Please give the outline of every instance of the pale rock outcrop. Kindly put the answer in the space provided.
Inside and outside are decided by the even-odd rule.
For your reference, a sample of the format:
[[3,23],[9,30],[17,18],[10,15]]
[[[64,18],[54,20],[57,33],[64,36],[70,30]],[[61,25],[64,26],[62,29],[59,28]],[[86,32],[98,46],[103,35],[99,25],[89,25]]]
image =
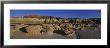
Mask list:
[[29,33],[26,34],[30,36],[41,35],[40,30],[41,32],[42,26],[38,25],[32,25],[27,27],[26,28],[27,32]]

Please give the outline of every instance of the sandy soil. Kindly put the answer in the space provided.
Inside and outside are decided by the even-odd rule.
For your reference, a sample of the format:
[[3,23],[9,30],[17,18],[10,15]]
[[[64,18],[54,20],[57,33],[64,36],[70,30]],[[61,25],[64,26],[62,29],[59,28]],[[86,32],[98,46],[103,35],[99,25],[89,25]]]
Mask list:
[[101,39],[101,32],[100,28],[96,28],[95,30],[83,30],[85,31],[77,30],[76,32],[79,39]]

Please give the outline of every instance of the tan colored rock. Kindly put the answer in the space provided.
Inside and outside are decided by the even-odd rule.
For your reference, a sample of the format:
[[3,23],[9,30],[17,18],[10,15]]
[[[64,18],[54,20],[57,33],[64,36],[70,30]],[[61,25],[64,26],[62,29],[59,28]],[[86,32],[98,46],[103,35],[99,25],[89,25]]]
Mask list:
[[76,35],[74,30],[70,29],[65,29],[64,33],[65,32],[66,33],[66,37],[71,38],[76,38]]
[[30,36],[42,35],[41,34],[40,32],[42,27],[39,25],[33,25],[31,26],[26,27],[26,29],[28,33],[26,33]]
[[76,39],[77,38],[76,34],[75,34],[71,33],[73,34],[68,34],[67,37],[71,39],[74,39],[72,38]]
[[56,25],[54,26],[55,28],[55,30],[61,30],[60,26]]
[[18,30],[23,27],[19,25],[18,25],[15,26],[10,29],[10,35],[14,37],[15,33],[20,31]]
[[17,30],[11,29],[10,30],[10,35],[13,36],[14,36],[14,34],[16,31]]
[[54,28],[53,25],[47,25],[47,31],[48,35],[53,35]]

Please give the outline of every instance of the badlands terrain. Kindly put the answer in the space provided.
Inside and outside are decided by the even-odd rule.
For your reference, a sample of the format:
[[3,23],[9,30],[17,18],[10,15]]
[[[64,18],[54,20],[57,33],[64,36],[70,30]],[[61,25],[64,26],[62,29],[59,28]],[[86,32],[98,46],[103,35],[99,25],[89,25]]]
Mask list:
[[101,19],[99,18],[90,18],[86,19],[76,18],[63,18],[51,16],[46,16],[32,15],[28,15],[30,16],[15,17],[11,17],[10,20],[10,38],[13,39],[101,39]]

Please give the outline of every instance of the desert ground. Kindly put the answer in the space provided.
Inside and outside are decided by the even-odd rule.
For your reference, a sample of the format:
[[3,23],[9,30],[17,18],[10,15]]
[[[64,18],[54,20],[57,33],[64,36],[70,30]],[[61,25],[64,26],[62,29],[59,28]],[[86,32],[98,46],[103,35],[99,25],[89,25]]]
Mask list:
[[[85,29],[81,30],[75,30],[74,29],[75,33],[71,35],[70,33],[70,36],[65,34],[65,32],[60,30],[56,30],[56,33],[54,29],[52,30],[51,28],[50,33],[47,33],[43,32],[45,33],[40,33],[39,28],[40,27],[36,27],[36,30],[33,30],[31,27],[28,31],[24,32],[22,32],[26,30],[22,28],[22,30],[19,29],[18,31],[11,33],[11,34],[10,38],[13,39],[100,39],[101,38],[101,34],[100,27],[94,27],[94,28],[93,30],[91,26],[91,29],[85,30],[87,29],[83,30]],[[13,29],[13,26],[10,27]],[[33,26],[34,27],[37,25]],[[20,27],[20,26],[19,25],[19,27]],[[29,30],[30,30],[30,31],[29,32]],[[54,31],[53,32],[53,30],[54,30]],[[49,31],[48,30],[48,32],[49,32]]]

